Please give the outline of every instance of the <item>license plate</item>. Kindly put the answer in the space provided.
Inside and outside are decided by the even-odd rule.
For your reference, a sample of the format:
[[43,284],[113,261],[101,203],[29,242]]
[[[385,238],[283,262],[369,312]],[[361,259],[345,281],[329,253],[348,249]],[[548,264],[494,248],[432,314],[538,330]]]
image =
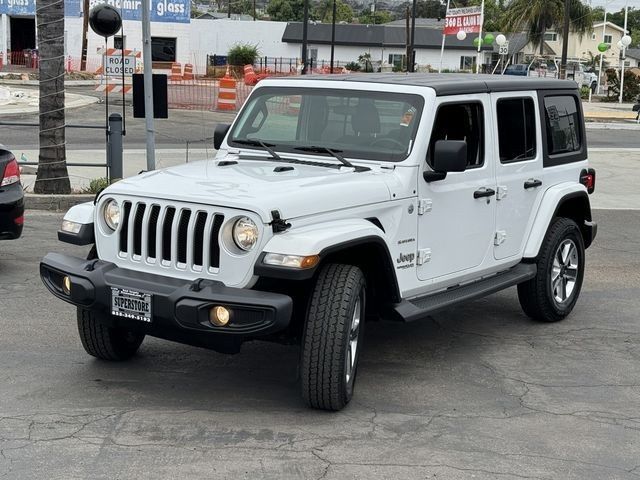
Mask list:
[[148,323],[152,322],[151,314],[152,298],[150,294],[134,291],[133,290],[111,287],[112,293],[112,315],[118,316],[141,321]]

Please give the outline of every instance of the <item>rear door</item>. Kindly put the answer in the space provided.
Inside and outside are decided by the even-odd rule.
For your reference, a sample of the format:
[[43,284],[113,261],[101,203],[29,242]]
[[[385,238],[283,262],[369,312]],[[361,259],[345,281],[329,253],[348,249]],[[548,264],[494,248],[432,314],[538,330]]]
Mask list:
[[540,123],[537,92],[491,93],[493,107],[495,114],[493,128],[497,135],[497,147],[495,154],[497,188],[496,203],[496,231],[494,241],[494,258],[498,260],[520,255],[523,247],[526,233],[541,200],[544,189],[543,180],[543,161],[542,142],[537,127]]

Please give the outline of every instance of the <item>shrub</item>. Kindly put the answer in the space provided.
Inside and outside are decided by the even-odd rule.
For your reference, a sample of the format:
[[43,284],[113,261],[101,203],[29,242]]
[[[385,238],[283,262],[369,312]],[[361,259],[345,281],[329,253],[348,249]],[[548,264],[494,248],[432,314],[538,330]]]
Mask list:
[[257,45],[253,45],[246,43],[237,43],[231,47],[227,55],[229,65],[236,65],[240,66],[249,65],[253,65],[259,54],[259,51]]
[[361,68],[360,64],[352,61],[352,62],[347,63],[345,66],[346,69],[350,71],[359,71]]
[[83,189],[81,193],[90,194],[96,194],[102,190],[110,185],[109,181],[106,177],[102,177],[91,180],[89,186]]
[[[640,78],[632,72],[626,69],[624,77],[624,82],[623,101],[628,102],[635,101],[640,94]],[[609,86],[607,94],[606,101],[618,101],[620,90],[620,83],[619,72],[614,69],[608,69],[606,72],[608,84]]]

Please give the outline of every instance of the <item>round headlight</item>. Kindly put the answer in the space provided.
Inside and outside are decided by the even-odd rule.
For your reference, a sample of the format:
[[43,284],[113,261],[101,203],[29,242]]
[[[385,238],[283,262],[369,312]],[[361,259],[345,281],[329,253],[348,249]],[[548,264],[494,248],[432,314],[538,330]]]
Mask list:
[[233,227],[233,238],[236,245],[241,249],[247,251],[251,250],[257,244],[259,233],[257,225],[248,217],[242,217],[236,221]]
[[120,208],[118,204],[115,200],[112,199],[107,201],[103,209],[103,214],[105,222],[109,228],[115,231],[120,223]]

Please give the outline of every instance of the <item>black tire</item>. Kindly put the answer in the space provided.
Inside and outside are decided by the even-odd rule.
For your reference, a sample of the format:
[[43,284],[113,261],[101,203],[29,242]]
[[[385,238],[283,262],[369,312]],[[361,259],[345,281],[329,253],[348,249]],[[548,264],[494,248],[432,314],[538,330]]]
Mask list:
[[[301,381],[303,398],[309,407],[326,410],[337,411],[345,407],[353,396],[359,353],[362,347],[366,299],[366,287],[364,275],[358,267],[340,264],[328,264],[321,269],[311,296],[302,341]],[[354,338],[356,347],[352,362],[350,362],[351,354],[346,351]],[[356,323],[354,313],[359,305],[359,319]],[[357,323],[356,330],[352,332],[352,324]]]
[[[83,347],[87,353],[97,358],[112,361],[123,361],[128,359],[135,355],[145,336],[144,334],[135,333],[122,328],[109,327],[100,321],[100,315],[106,315],[81,308],[77,308],[77,321],[79,334]],[[88,253],[87,260],[98,259],[95,244]]]
[[[554,322],[562,320],[571,313],[579,296],[583,280],[585,263],[585,253],[583,237],[578,226],[573,220],[566,218],[555,218],[548,230],[537,258],[537,275],[532,279],[518,285],[518,297],[523,311],[534,320],[546,322]],[[561,269],[559,275],[568,278],[576,278],[569,294],[567,290],[568,286],[565,280],[563,292],[558,294],[561,298],[563,293],[567,297],[561,301],[556,298],[557,291],[553,285],[553,276],[558,273],[557,266],[554,271],[554,259],[561,245],[575,246],[576,267]],[[559,284],[562,290],[563,279],[559,278]]]
[[134,356],[139,348],[145,336],[144,334],[136,333],[122,328],[110,327],[100,321],[100,313],[80,308],[77,308],[77,319],[79,335],[83,346],[85,350],[88,354],[100,359],[112,361],[122,361],[127,360]]

